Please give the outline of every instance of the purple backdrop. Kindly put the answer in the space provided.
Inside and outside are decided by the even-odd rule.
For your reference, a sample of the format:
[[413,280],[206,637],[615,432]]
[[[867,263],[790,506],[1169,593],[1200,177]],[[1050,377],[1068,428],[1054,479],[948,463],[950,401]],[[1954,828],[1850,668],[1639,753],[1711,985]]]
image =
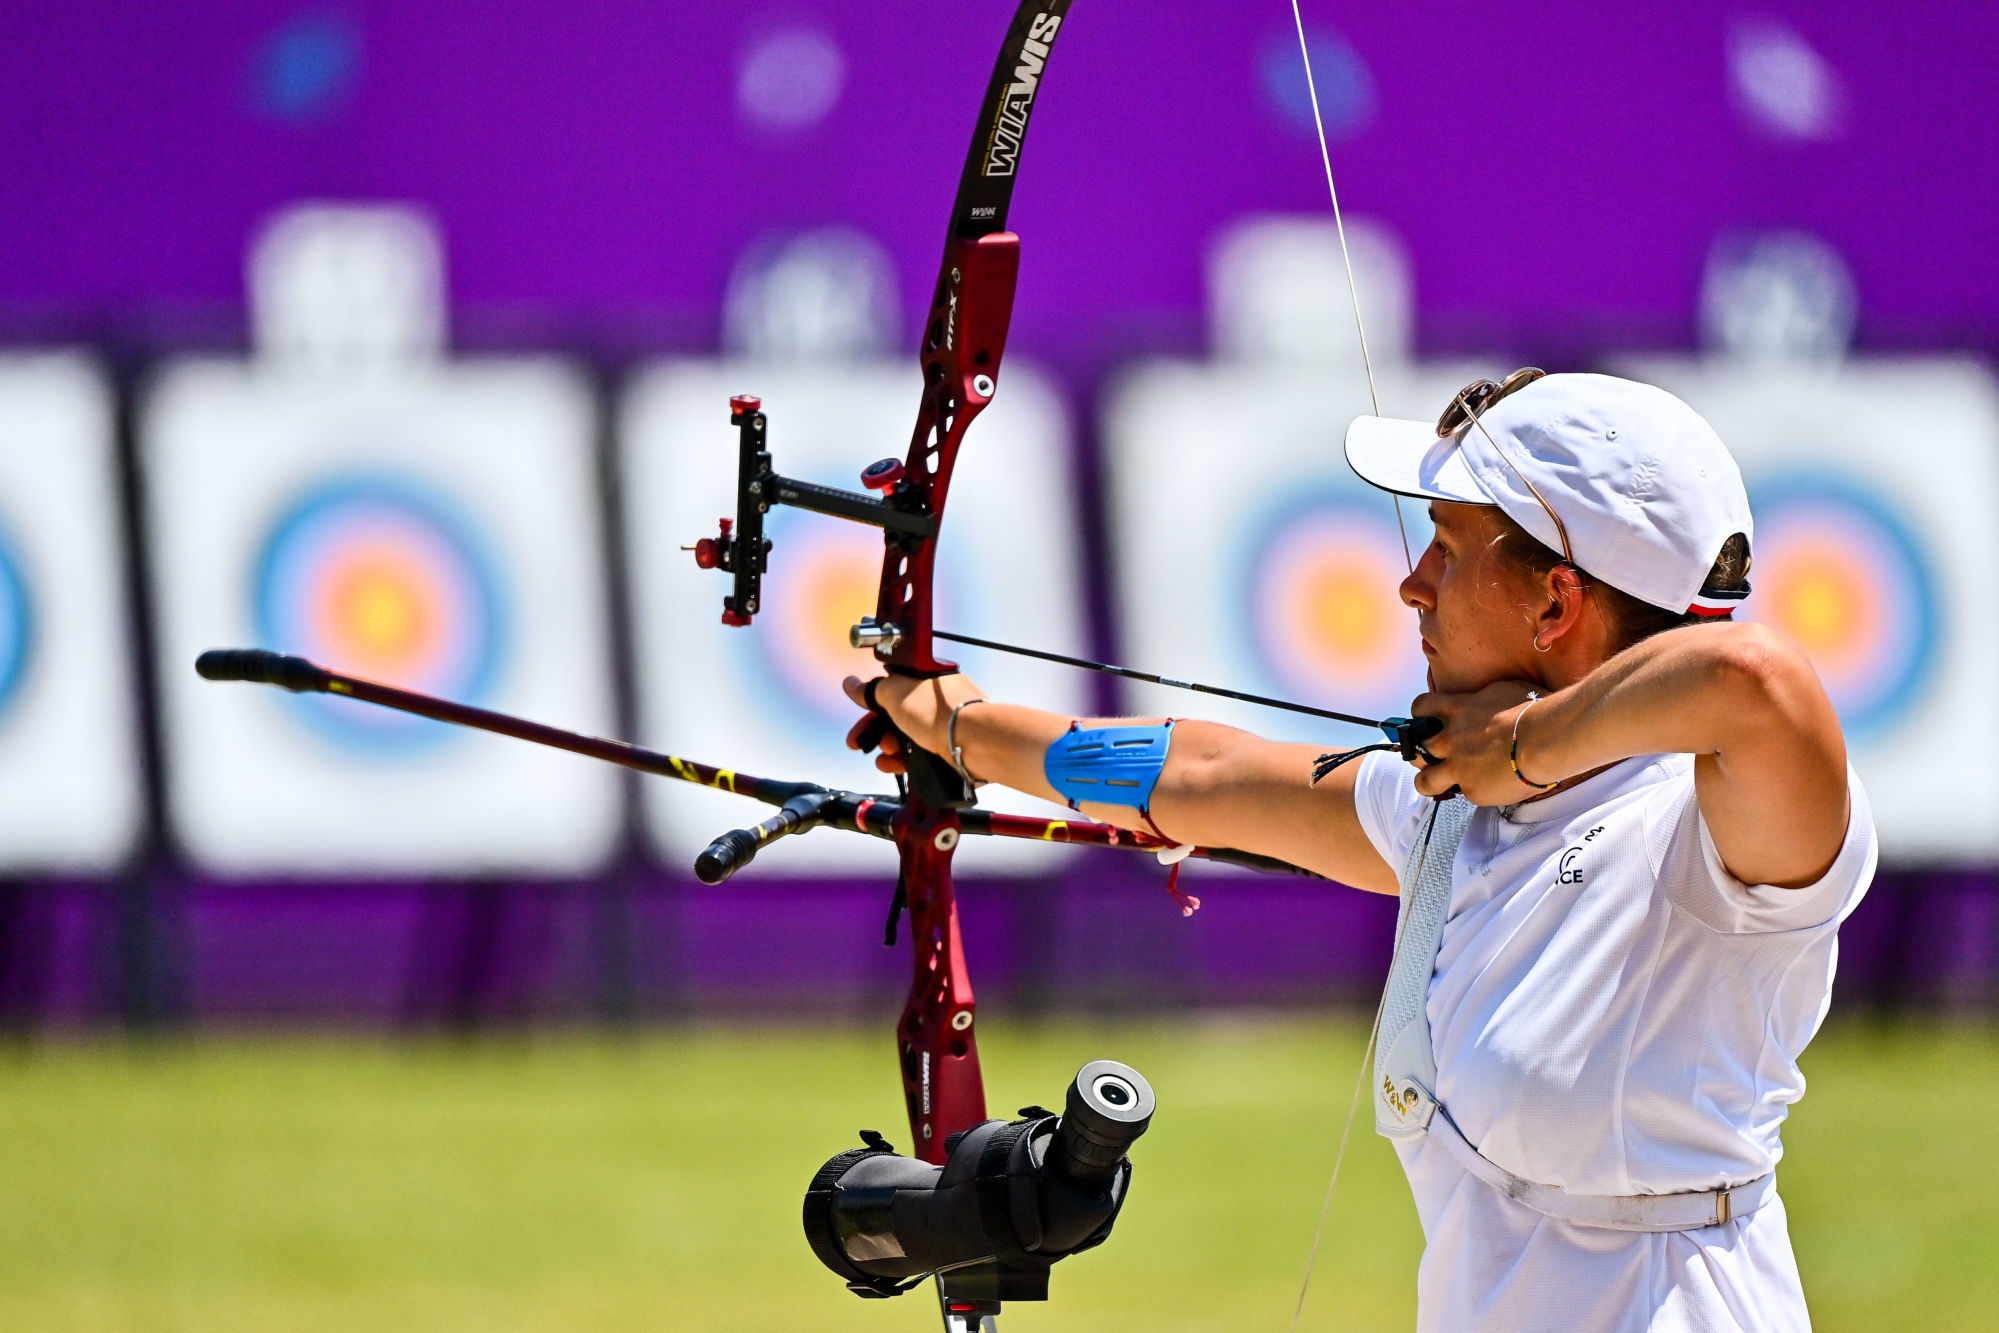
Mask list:
[[[839,222],[888,245],[911,312],[926,294],[974,103],[1010,5],[984,3],[508,4],[67,4],[13,0],[0,20],[0,336],[83,339],[138,360],[241,334],[243,246],[270,211],[301,198],[417,200],[444,225],[458,331],[467,343],[565,347],[606,358],[715,345],[722,285],[740,252],[770,234]],[[1803,228],[1833,244],[1856,274],[1863,348],[1999,348],[1999,267],[1989,262],[1999,185],[1999,29],[1986,5],[1864,3],[1366,6],[1308,2],[1345,204],[1393,224],[1416,261],[1419,343],[1429,352],[1509,349],[1572,365],[1604,350],[1691,346],[1701,265],[1714,240],[1738,229]],[[163,849],[119,884],[0,884],[0,1018],[150,1013],[432,1021],[699,1008],[885,1006],[904,957],[878,948],[882,885],[803,886],[752,874],[719,891],[637,863],[605,885],[221,885],[186,879]],[[1287,5],[1110,4],[1078,0],[1039,107],[1013,220],[1027,246],[1013,345],[1060,372],[1085,423],[1100,376],[1122,356],[1199,346],[1205,249],[1218,228],[1247,212],[1325,210]],[[1017,1005],[1318,998],[1361,985],[1383,965],[1393,905],[1301,881],[1203,881],[1207,911],[1181,922],[1148,861],[1101,855],[1062,881],[967,886],[974,973]],[[1916,940],[1955,941],[1923,993],[1963,1002],[1990,999],[1996,908],[1989,876],[1889,875],[1847,931],[1850,987],[1906,995]],[[1113,649],[1109,607],[1097,606],[1099,642]]]
[[[66,4],[15,0],[0,19],[0,307],[94,317],[237,307],[244,240],[270,210],[302,197],[419,199],[443,220],[460,310],[530,325],[711,329],[728,267],[746,244],[771,230],[843,221],[882,238],[898,260],[911,309],[926,291],[973,105],[1010,5],[985,3],[509,4]],[[1999,267],[1988,262],[1999,183],[1999,30],[1985,5],[1861,3],[1549,5],[1340,6],[1308,3],[1336,128],[1336,165],[1348,207],[1388,219],[1412,245],[1427,345],[1688,343],[1699,268],[1711,240],[1729,228],[1804,227],[1834,244],[1856,271],[1867,346],[1988,345],[1999,326]],[[1057,358],[1095,344],[1177,340],[1197,325],[1204,246],[1219,225],[1248,210],[1324,210],[1316,151],[1291,106],[1301,83],[1287,5],[1108,5],[1081,0],[1065,31],[1038,115],[1015,215],[1027,249],[1016,345]],[[1744,109],[1729,70],[1746,36],[1775,23],[1817,52],[1832,82],[1824,138],[1779,137]],[[788,32],[845,70],[822,119],[812,90],[774,93],[762,124],[739,108],[738,79],[761,43]]]

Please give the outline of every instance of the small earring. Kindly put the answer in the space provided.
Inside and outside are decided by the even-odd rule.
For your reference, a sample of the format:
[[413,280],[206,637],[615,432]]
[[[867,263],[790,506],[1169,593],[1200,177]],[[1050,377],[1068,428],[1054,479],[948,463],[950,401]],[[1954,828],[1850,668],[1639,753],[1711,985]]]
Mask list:
[[1536,651],[1544,653],[1550,651],[1550,646],[1542,643],[1537,637],[1532,643]]

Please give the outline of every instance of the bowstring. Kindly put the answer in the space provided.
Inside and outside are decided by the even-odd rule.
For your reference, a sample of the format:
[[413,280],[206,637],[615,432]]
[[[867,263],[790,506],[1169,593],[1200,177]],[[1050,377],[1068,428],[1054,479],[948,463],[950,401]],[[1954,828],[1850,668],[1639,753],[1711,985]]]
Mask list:
[[[1311,57],[1299,0],[1291,0],[1306,78],[1309,97],[1347,283],[1373,412],[1376,417],[1383,416],[1381,408],[1351,255],[1336,186]],[[1399,497],[1391,493],[1406,566],[1413,573],[1413,562]]]
[[[1368,1079],[1374,1051],[1385,1006],[1388,987],[1384,986],[1362,1054],[1360,1070],[1356,1079],[1345,1122],[1290,1326],[1291,1333],[1297,1332],[1332,1204],[1352,1126],[1356,1115],[1361,1087]],[[1436,821],[1444,798],[1439,798],[1431,807],[1414,871],[1406,876],[1410,888],[1406,895],[1398,891],[1398,914],[1390,957],[1399,956],[1404,933],[1410,914],[1406,907],[1413,904],[1414,888],[1425,868]]]
[[[1373,412],[1378,418],[1382,413],[1351,255],[1345,228],[1300,4],[1300,0],[1291,0],[1311,108],[1352,307]],[[1385,986],[1363,1053],[1300,1288],[1289,1329],[1296,1333],[1303,1311],[1337,1189],[1362,1088],[1367,1081],[1386,996]],[[1406,565],[1413,573],[1413,562],[1399,496],[1391,495]]]
[[1385,1005],[1386,991],[1384,987],[1361,1058],[1360,1068],[1355,1081],[1333,1168],[1324,1197],[1297,1300],[1289,1327],[1292,1333],[1298,1329],[1332,1206],[1341,1168],[1358,1106],[1362,1086],[1368,1080],[1372,1055]]

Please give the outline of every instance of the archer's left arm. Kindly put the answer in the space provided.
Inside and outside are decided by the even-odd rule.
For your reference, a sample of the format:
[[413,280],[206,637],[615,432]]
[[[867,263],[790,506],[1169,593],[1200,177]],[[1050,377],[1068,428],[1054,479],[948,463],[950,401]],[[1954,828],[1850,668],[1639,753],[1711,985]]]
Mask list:
[[1418,788],[1434,795],[1456,782],[1480,804],[1512,803],[1530,794],[1508,763],[1517,718],[1519,770],[1535,782],[1555,782],[1639,754],[1692,753],[1700,809],[1726,868],[1744,883],[1799,887],[1815,883],[1830,868],[1845,838],[1849,813],[1846,751],[1836,712],[1799,645],[1766,625],[1729,623],[1686,627],[1659,634],[1615,655],[1577,682],[1528,704],[1519,703],[1519,685],[1500,685],[1470,696],[1426,695],[1413,711],[1445,715],[1452,725],[1429,747],[1446,762],[1418,776]]

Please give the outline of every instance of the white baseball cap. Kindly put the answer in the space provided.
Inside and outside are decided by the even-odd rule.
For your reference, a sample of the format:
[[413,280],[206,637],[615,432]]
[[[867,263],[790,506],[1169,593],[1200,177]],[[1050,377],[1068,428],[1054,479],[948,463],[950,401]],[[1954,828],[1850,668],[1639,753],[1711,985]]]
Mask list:
[[1734,610],[1748,590],[1715,591],[1703,589],[1722,546],[1733,534],[1753,535],[1747,495],[1736,463],[1711,426],[1679,398],[1657,387],[1609,376],[1571,373],[1540,376],[1502,395],[1473,420],[1460,412],[1458,429],[1440,436],[1439,424],[1366,416],[1355,419],[1346,434],[1346,457],[1357,474],[1376,487],[1408,496],[1498,507],[1542,544],[1563,553],[1586,573],[1649,604],[1682,613],[1718,616]]

